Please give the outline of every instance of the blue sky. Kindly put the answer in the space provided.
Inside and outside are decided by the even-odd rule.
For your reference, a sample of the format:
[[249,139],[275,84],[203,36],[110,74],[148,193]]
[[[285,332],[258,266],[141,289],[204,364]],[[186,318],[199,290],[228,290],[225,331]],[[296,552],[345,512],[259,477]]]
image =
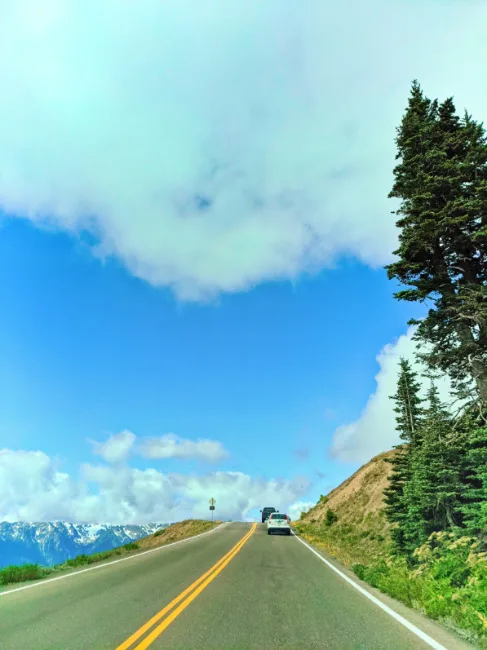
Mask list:
[[[1,38],[7,53],[0,64],[6,90],[0,108],[0,391],[0,518],[123,521],[163,521],[207,514],[206,499],[215,495],[221,517],[248,518],[272,502],[295,515],[373,456],[397,442],[390,399],[400,355],[411,356],[413,346],[407,320],[420,313],[417,307],[397,303],[382,266],[390,261],[397,239],[389,193],[394,162],[394,130],[406,105],[411,80],[418,77],[429,96],[455,95],[460,112],[467,106],[478,120],[485,115],[485,91],[477,81],[487,49],[483,35],[487,19],[485,3],[445,0],[439,16],[437,3],[373,0],[366,8],[357,0],[338,5],[311,0],[299,9],[291,2],[216,3],[205,8],[189,0],[164,4],[148,0],[131,9],[109,0],[102,15],[95,1],[46,2],[40,15],[33,0],[20,0],[5,11]],[[402,39],[403,29],[414,29],[418,39],[413,52]],[[451,49],[451,34],[457,34],[459,48]]]
[[[342,261],[335,270],[296,282],[265,283],[250,292],[222,297],[208,304],[179,304],[167,290],[154,288],[130,275],[115,261],[96,260],[79,239],[34,228],[27,221],[11,220],[4,222],[0,244],[2,312],[0,318],[0,335],[6,350],[0,373],[4,399],[2,434],[4,445],[34,448],[41,443],[45,452],[68,460],[89,458],[86,438],[99,438],[126,428],[145,436],[174,432],[185,438],[217,438],[231,451],[232,459],[225,464],[228,469],[268,475],[270,455],[283,477],[295,472],[303,449],[311,456],[298,468],[306,471],[323,470],[330,438],[338,423],[357,417],[374,386],[375,352],[402,330],[409,311],[390,297],[393,287],[382,270],[372,270],[352,260]],[[331,481],[349,471],[331,466]]]

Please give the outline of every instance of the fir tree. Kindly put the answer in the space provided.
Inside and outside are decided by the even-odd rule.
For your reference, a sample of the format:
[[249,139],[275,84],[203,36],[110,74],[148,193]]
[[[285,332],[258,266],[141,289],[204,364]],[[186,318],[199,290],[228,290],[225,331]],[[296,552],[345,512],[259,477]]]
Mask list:
[[448,373],[457,389],[462,391],[471,390],[468,379],[473,379],[479,404],[487,408],[487,143],[483,127],[466,114],[461,121],[455,114],[455,106],[451,98],[440,104],[425,97],[418,83],[414,81],[407,110],[397,131],[397,165],[394,170],[395,181],[390,196],[401,200],[398,210],[399,247],[395,252],[399,259],[387,267],[389,278],[399,280],[406,288],[394,294],[397,299],[431,304],[426,318],[409,322],[418,325],[416,339],[419,344],[427,343],[430,348],[419,355],[430,367]]
[[432,382],[428,395],[428,404],[422,424],[422,445],[415,450],[412,466],[413,487],[411,491],[409,528],[406,536],[413,548],[423,543],[432,532],[456,528],[461,522],[459,497],[462,490],[458,450],[452,427],[450,414],[440,400],[436,386]]
[[390,398],[395,401],[396,427],[403,444],[395,446],[396,452],[389,461],[393,466],[389,480],[389,485],[384,492],[386,506],[385,510],[388,520],[398,525],[392,531],[393,541],[399,551],[403,551],[405,547],[405,523],[408,511],[408,505],[405,499],[405,487],[411,479],[411,458],[412,450],[421,443],[420,426],[422,414],[422,401],[419,396],[420,388],[416,373],[412,369],[410,364],[406,359],[400,358],[400,369],[396,394]]
[[463,460],[463,478],[462,505],[461,510],[464,517],[464,525],[470,535],[479,537],[486,548],[487,546],[487,427],[475,425],[470,422],[466,433],[461,438],[465,441],[466,451]]

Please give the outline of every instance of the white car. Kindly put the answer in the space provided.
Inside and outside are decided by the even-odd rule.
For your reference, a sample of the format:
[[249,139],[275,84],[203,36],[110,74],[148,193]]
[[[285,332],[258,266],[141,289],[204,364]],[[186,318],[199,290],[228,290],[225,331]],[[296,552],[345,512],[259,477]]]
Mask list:
[[267,521],[267,531],[268,535],[269,535],[275,532],[281,532],[290,535],[291,533],[290,519],[285,513],[272,513]]

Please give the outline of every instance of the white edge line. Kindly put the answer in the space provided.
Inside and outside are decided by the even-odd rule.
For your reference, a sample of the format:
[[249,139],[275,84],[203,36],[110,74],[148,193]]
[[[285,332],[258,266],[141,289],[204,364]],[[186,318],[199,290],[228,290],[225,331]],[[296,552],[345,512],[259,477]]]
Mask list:
[[363,595],[422,640],[432,648],[436,650],[449,650],[442,645],[395,611],[378,599],[349,577],[338,569],[307,543],[299,537],[293,533],[293,536],[304,545],[322,561],[348,583]]
[[20,587],[4,591],[0,591],[0,597],[28,589],[39,587],[52,582],[64,579],[90,571],[99,569],[116,564],[120,562],[131,560],[153,552],[162,550],[174,545],[183,543],[197,538],[201,536],[210,534],[226,524],[228,522],[224,522],[211,530],[180,540],[135,554],[125,558],[123,558],[95,566],[68,573],[64,575],[39,581]]

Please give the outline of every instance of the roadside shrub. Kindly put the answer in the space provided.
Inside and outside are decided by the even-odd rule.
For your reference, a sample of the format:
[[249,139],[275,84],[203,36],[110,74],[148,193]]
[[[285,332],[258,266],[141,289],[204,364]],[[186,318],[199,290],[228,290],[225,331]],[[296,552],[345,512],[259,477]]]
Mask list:
[[117,549],[109,550],[93,554],[88,557],[88,564],[94,563],[108,559],[113,556],[117,556],[122,554],[122,550],[119,548],[115,548]]
[[66,562],[67,565],[71,567],[75,567],[87,564],[89,560],[89,556],[85,554],[81,554],[73,558],[68,559]]
[[160,529],[155,532],[154,532],[153,536],[155,537],[159,537],[158,536],[162,535],[165,529]]
[[11,583],[16,583],[31,580],[42,579],[51,570],[41,567],[37,564],[25,564],[20,566],[11,565],[0,569],[0,584],[5,585]]
[[[89,555],[85,554],[81,554],[73,558],[68,559],[65,564],[68,566],[73,568],[94,563],[108,559],[114,556],[118,556],[122,554],[122,548],[116,548],[114,549],[100,552]],[[134,550],[130,545],[134,543],[130,543],[125,546],[130,546],[126,550]],[[135,547],[138,548],[138,545]]]
[[338,519],[338,515],[331,509],[329,507],[326,511],[325,518],[324,522],[326,526],[330,526],[334,524]]
[[122,547],[127,551],[131,551],[139,549],[139,544],[138,544],[135,542],[130,542],[126,544]]
[[414,551],[415,566],[408,566],[406,559],[392,556],[369,565],[357,563],[352,567],[356,575],[361,579],[409,606],[419,609],[429,617],[449,623],[456,627],[472,632],[481,643],[483,648],[487,648],[487,554],[479,551],[479,541],[467,536],[458,537],[453,533],[440,532],[432,534],[426,543]]

